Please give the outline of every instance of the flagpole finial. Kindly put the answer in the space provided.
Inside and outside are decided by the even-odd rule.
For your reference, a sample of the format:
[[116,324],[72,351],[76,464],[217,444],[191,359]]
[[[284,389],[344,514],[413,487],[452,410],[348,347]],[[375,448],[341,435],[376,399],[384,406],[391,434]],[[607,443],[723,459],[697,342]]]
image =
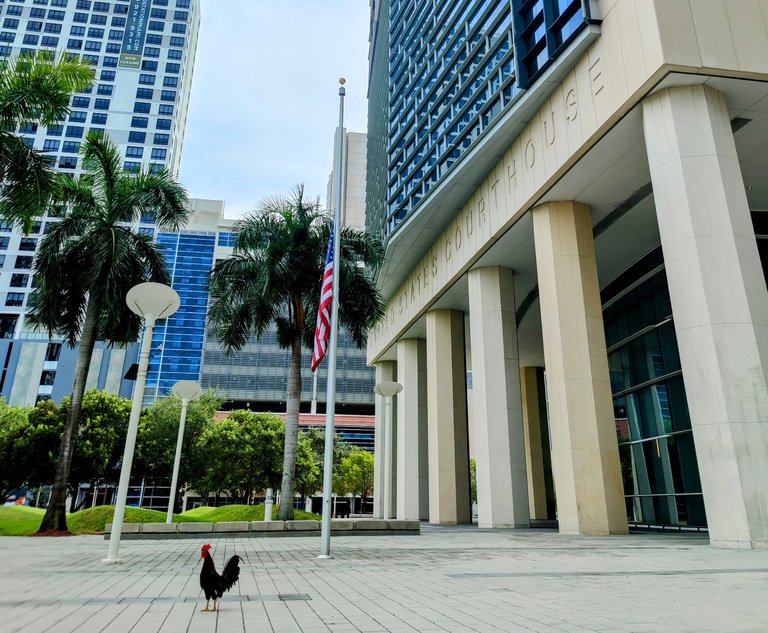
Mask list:
[[344,95],[345,97],[345,89],[344,84],[346,83],[346,79],[342,76],[339,80],[340,87],[339,90],[339,96],[343,97]]
[[344,77],[340,77],[342,78],[339,78],[339,84],[342,86],[346,83],[346,79]]

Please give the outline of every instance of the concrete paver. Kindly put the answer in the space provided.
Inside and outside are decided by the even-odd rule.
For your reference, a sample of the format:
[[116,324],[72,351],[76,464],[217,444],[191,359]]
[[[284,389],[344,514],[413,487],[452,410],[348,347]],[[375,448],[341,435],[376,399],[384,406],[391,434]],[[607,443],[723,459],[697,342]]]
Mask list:
[[354,633],[541,631],[584,632],[709,631],[768,632],[768,552],[713,549],[702,535],[636,534],[617,537],[567,537],[550,530],[487,530],[425,526],[421,536],[333,537],[331,560],[318,560],[319,538],[218,538],[210,540],[219,570],[234,552],[242,556],[240,583],[223,598],[219,614],[200,612],[205,602],[199,587],[201,540],[124,541],[121,547],[122,566],[103,565],[108,543],[99,537],[0,538],[0,633],[132,633]]

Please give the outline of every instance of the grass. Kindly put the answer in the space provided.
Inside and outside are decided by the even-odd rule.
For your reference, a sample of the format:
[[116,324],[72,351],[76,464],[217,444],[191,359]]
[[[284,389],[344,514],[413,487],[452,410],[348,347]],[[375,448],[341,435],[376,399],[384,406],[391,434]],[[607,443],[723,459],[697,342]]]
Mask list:
[[[264,505],[231,505],[216,508],[212,507],[201,507],[173,517],[174,523],[187,522],[261,521],[264,517]],[[45,510],[21,506],[12,507],[0,507],[0,535],[13,536],[29,535],[37,531]],[[106,524],[112,522],[115,506],[98,506],[67,515],[67,521],[70,532],[77,534],[102,534]],[[126,507],[124,522],[129,523],[163,523],[166,519],[166,513],[152,510]],[[295,520],[319,520],[321,516],[299,510],[295,510]],[[278,510],[273,507],[273,518]]]
[[35,532],[39,527],[45,513],[44,509],[21,506],[0,506],[0,535],[7,536],[18,536],[27,535]]

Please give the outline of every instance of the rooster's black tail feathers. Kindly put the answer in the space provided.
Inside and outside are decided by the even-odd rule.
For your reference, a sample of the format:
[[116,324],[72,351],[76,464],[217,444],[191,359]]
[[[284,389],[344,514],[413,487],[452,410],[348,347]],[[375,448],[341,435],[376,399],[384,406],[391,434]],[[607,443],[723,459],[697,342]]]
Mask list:
[[233,555],[226,564],[222,574],[222,591],[227,591],[238,581],[240,572],[239,563],[243,559],[237,555]]

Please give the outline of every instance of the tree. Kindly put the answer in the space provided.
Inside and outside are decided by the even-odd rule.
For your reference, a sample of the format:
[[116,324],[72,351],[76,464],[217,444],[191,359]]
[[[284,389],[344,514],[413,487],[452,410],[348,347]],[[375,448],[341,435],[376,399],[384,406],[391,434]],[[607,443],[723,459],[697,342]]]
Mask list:
[[54,187],[55,178],[47,157],[43,153],[28,146],[16,132],[17,126],[37,124],[47,126],[64,119],[69,111],[69,101],[72,93],[85,90],[93,84],[94,68],[87,62],[74,55],[66,54],[56,59],[49,53],[41,53],[36,56],[28,55],[3,60],[0,64],[0,217],[7,221],[17,222],[25,233],[31,230],[34,217],[42,214]]
[[297,443],[295,486],[295,490],[304,498],[313,494],[322,487],[322,457],[315,452],[312,441],[304,432],[300,432]]
[[[286,426],[279,520],[293,519],[293,504],[301,381],[302,344],[312,347],[321,282],[332,219],[319,211],[318,205],[304,201],[301,185],[289,198],[268,198],[251,214],[235,225],[236,239],[233,255],[217,264],[212,272],[210,320],[213,330],[227,352],[241,349],[252,332],[259,339],[272,323],[276,326],[278,342],[282,348],[291,350],[286,400]],[[383,262],[383,246],[377,237],[350,227],[343,227],[340,232],[340,260],[335,268],[340,271],[339,322],[345,326],[357,344],[362,347],[366,330],[383,315],[383,303],[370,274]]]
[[360,496],[362,500],[369,496],[373,492],[374,472],[374,458],[372,454],[366,450],[354,447],[349,455],[342,460],[340,465],[341,483],[343,491],[350,493],[354,496]]
[[[343,494],[343,487],[341,483],[341,476],[340,465],[343,459],[348,456],[354,448],[351,444],[343,440],[339,433],[334,433],[333,446],[333,458],[332,491],[337,494]],[[319,464],[320,474],[320,480],[319,484],[312,492],[322,488],[323,480],[323,469],[325,449],[325,432],[323,428],[315,427],[311,427],[302,431],[301,435],[309,441],[313,451],[317,458]]]
[[[137,439],[134,469],[145,477],[164,478],[170,479],[172,475],[182,404],[178,398],[162,398],[143,411],[140,421]],[[203,456],[199,446],[199,440],[207,428],[214,424],[215,416],[221,403],[213,391],[209,391],[196,400],[189,402],[184,435],[182,442],[182,458],[180,462],[178,485],[183,486],[184,482],[200,477],[204,469]],[[178,498],[178,489],[172,493]]]
[[[99,482],[116,483],[119,478],[119,464],[121,460],[132,404],[132,400],[93,389],[84,394],[79,421],[77,442],[75,447],[69,479],[74,493],[79,482],[88,482],[95,486]],[[66,415],[71,404],[70,399],[65,397],[61,406]],[[77,495],[73,493],[71,512],[76,509],[75,503]]]
[[146,281],[169,283],[169,274],[159,247],[131,227],[143,216],[153,216],[159,227],[177,229],[186,222],[189,213],[186,193],[167,171],[144,171],[130,175],[122,170],[123,159],[117,148],[108,138],[91,132],[82,147],[84,175],[77,177],[57,173],[54,202],[65,205],[70,211],[62,220],[52,224],[50,231],[41,239],[33,264],[35,290],[30,295],[26,320],[30,325],[46,329],[50,337],[63,336],[72,348],[79,342],[71,404],[63,432],[51,497],[40,531],[66,531],[65,498],[85,384],[92,354],[96,340],[104,340],[114,344],[125,344],[138,338],[141,322],[124,304],[129,288]]
[[269,414],[258,414],[247,411],[235,411],[227,419],[206,428],[199,440],[198,449],[201,455],[202,467],[199,473],[189,481],[200,493],[227,491],[230,495],[242,498],[249,504],[253,492],[275,485],[279,481],[281,470],[281,455],[284,438],[284,423],[279,417]]

